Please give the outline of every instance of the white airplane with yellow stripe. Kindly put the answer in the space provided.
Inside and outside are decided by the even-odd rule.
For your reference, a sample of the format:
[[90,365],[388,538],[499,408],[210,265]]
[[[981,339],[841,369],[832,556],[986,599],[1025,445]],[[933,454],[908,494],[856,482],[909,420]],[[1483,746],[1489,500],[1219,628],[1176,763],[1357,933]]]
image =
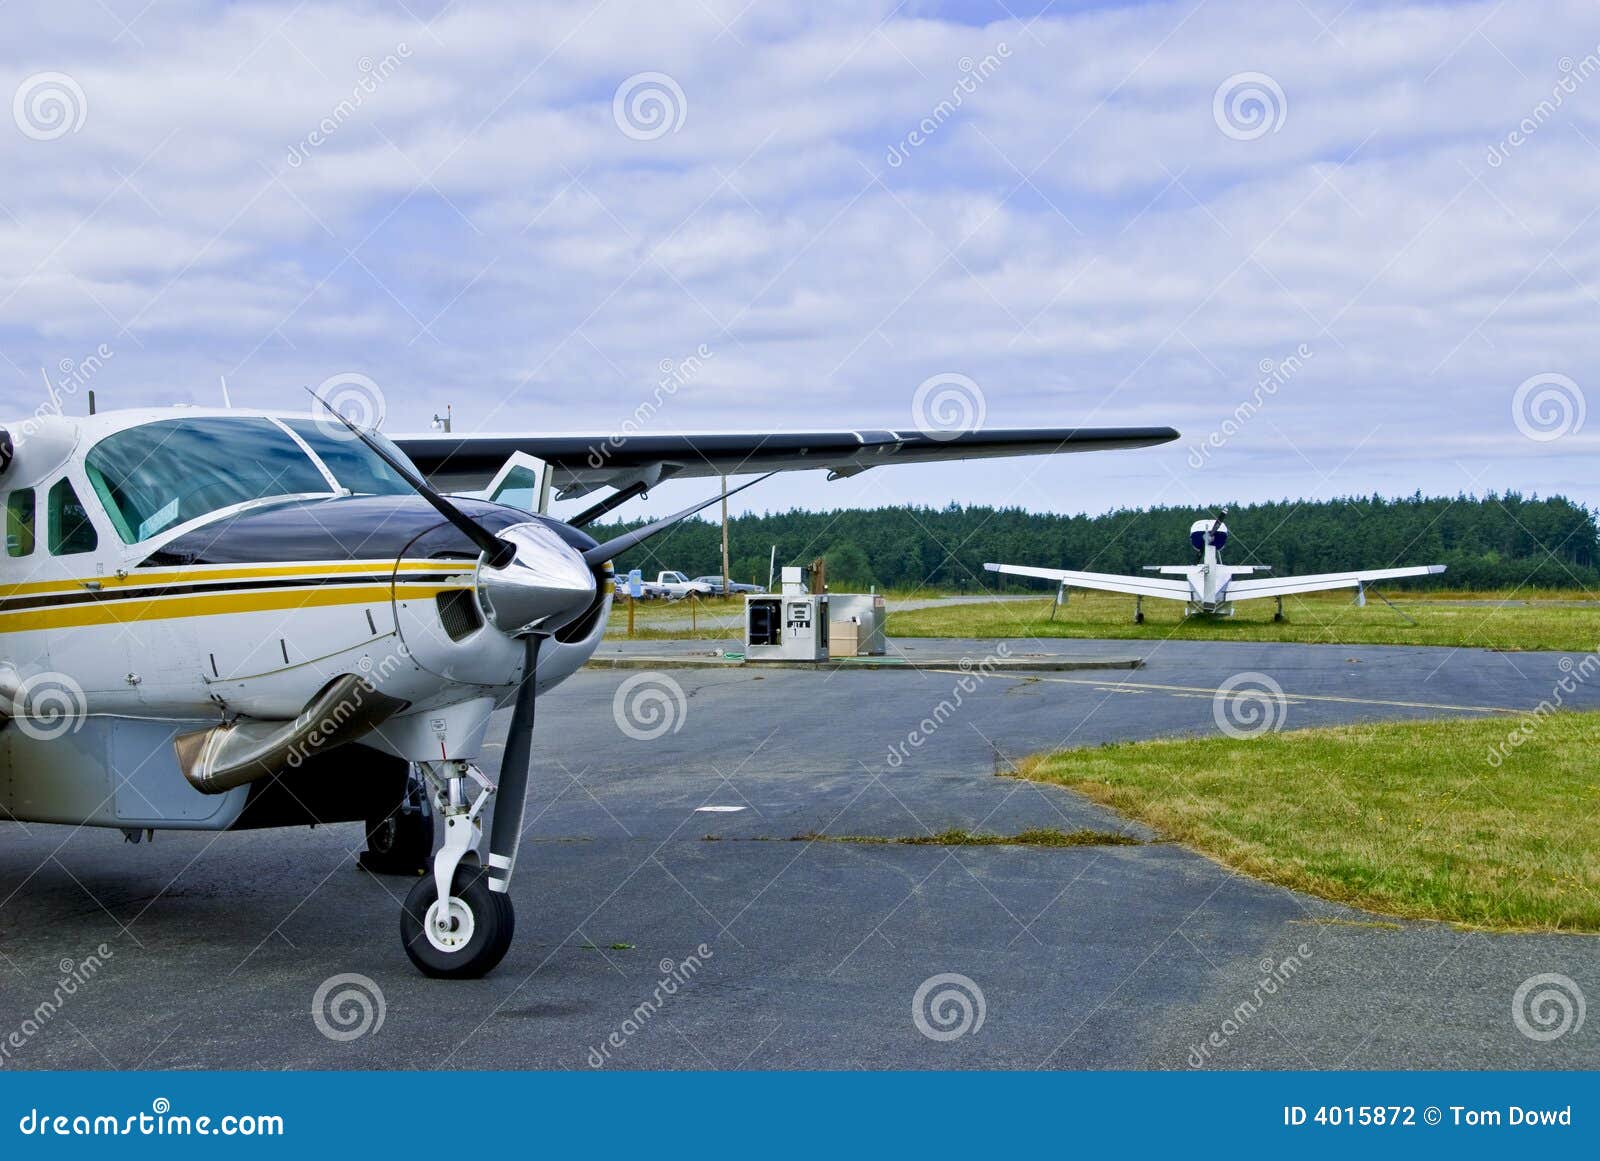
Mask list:
[[[880,465],[1150,446],[1177,438],[1171,428],[998,430],[966,433],[862,431],[765,434],[378,436],[334,414],[169,408],[33,418],[0,429],[0,480],[7,540],[0,561],[0,820],[120,828],[132,841],[159,828],[210,831],[347,822],[367,824],[366,866],[377,872],[421,874],[401,912],[403,946],[420,971],[439,977],[482,976],[507,952],[515,922],[508,892],[523,822],[536,697],[582,667],[599,645],[612,595],[611,559],[721,496],[601,544],[583,526],[666,479],[822,468],[843,477]],[[496,780],[479,766],[491,711],[509,702],[514,713]],[[609,494],[567,521],[548,516],[549,499],[582,496],[605,487]],[[485,499],[443,495],[441,490],[477,490]]]

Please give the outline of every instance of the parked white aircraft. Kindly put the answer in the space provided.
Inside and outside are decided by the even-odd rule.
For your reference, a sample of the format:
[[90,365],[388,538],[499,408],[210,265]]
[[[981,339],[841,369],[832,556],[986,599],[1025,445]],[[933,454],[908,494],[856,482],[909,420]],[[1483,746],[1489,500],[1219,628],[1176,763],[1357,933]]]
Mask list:
[[1214,519],[1197,521],[1190,528],[1190,542],[1201,559],[1193,565],[1147,566],[1146,571],[1185,578],[1179,580],[989,563],[983,565],[987,571],[1056,581],[1059,585],[1057,599],[1060,604],[1069,588],[1097,590],[1135,595],[1135,623],[1144,622],[1142,603],[1145,597],[1185,602],[1185,614],[1233,616],[1235,600],[1277,598],[1276,620],[1283,620],[1282,597],[1293,594],[1350,588],[1357,589],[1357,604],[1365,605],[1365,585],[1378,581],[1443,573],[1446,566],[1433,565],[1234,581],[1238,577],[1271,570],[1269,566],[1238,566],[1221,563],[1220,554],[1229,537],[1222,513]]
[[[1173,429],[1005,429],[967,433],[863,431],[614,437],[432,434],[386,439],[333,415],[168,407],[71,418],[46,414],[0,428],[5,547],[0,556],[0,820],[118,828],[133,842],[158,828],[214,831],[366,821],[369,870],[419,875],[400,915],[404,949],[424,974],[454,978],[484,975],[506,954],[515,924],[508,889],[524,820],[536,696],[573,674],[598,648],[613,593],[613,558],[719,499],[721,495],[598,545],[582,527],[663,479],[822,468],[847,476],[879,465],[1150,446],[1178,438]],[[491,712],[508,701],[514,708],[496,784],[477,766]],[[571,497],[609,486],[616,492],[565,522],[544,514],[552,486]],[[484,858],[479,856],[490,798],[497,800]],[[438,488],[482,489],[483,500],[443,495]],[[430,811],[443,817],[438,850]]]

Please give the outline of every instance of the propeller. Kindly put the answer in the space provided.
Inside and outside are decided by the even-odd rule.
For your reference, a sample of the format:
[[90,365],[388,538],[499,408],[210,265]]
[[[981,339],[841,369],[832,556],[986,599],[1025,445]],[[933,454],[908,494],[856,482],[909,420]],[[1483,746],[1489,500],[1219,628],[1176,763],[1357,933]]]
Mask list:
[[516,547],[475,521],[414,473],[411,469],[353,422],[320,397],[313,389],[306,387],[307,392],[370,450],[377,455],[423,498],[485,554],[486,562],[493,568],[504,568],[516,557]]
[[[537,664],[544,633],[530,632],[524,638],[523,678],[516,691],[496,791],[497,798],[490,833],[488,862],[490,890],[507,892],[521,839],[526,806],[527,785],[532,762],[532,735],[535,724]],[[721,499],[720,494],[590,549],[583,554],[583,561],[591,570]],[[767,478],[766,474],[726,493],[731,495]],[[488,591],[492,606],[496,600],[492,586]],[[508,534],[518,534],[521,528],[507,529]]]
[[[656,535],[682,520],[697,513],[722,499],[724,495],[720,493],[701,502],[668,516],[645,525],[586,550],[583,554],[584,560],[591,568],[595,568]],[[769,472],[728,491],[726,495],[731,496],[765,480],[775,473]]]
[[497,783],[497,800],[491,826],[488,860],[491,890],[505,892],[509,884],[521,838],[528,780],[532,761],[531,740],[535,722],[537,664],[542,636],[535,634],[526,637],[523,676],[515,694],[512,714]]
[[[517,688],[496,790],[498,799],[491,826],[488,860],[491,890],[506,893],[520,842],[531,762],[537,695],[537,666],[542,639],[571,621],[593,598],[594,568],[724,498],[719,494],[583,552],[583,576],[570,567],[578,563],[577,554],[544,524],[516,525],[498,536],[468,516],[367,433],[307,387],[308,393],[481,551],[492,574],[479,578],[498,629],[524,640],[522,679]],[[769,477],[769,472],[726,493],[730,496]],[[530,551],[519,554],[519,544]]]
[[1217,533],[1224,522],[1227,513],[1227,509],[1219,509],[1214,512],[1214,521],[1211,527],[1205,534],[1205,542],[1208,546],[1213,543]]

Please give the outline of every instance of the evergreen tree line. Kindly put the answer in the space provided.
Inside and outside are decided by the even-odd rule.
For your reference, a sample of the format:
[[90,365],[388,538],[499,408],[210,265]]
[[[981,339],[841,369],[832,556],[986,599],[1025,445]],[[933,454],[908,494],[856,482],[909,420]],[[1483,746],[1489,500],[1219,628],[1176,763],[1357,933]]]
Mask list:
[[[730,565],[734,580],[766,584],[771,546],[779,567],[826,558],[830,587],[995,589],[1000,579],[981,567],[987,561],[1112,572],[1138,572],[1144,565],[1189,563],[1196,558],[1186,539],[1191,523],[1212,514],[1191,508],[1121,509],[1099,515],[1061,515],[953,504],[945,508],[890,507],[830,512],[792,511],[739,516],[730,522]],[[1563,497],[1526,497],[1516,494],[1424,498],[1420,493],[1408,498],[1352,497],[1321,501],[1286,501],[1227,506],[1231,537],[1223,558],[1231,563],[1271,565],[1278,575],[1439,563],[1449,566],[1445,575],[1405,582],[1434,588],[1600,588],[1600,534],[1594,513]],[[691,576],[721,573],[720,526],[716,521],[689,520],[619,559],[619,569],[679,569]],[[645,521],[594,526],[588,530],[601,540]],[[1044,583],[1008,578],[1009,588],[1046,587]]]

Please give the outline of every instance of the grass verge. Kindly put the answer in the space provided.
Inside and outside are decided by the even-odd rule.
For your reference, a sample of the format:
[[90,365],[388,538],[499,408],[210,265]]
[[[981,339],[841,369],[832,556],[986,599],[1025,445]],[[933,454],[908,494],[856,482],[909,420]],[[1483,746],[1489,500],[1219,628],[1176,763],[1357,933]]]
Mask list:
[[[895,612],[891,601],[887,632],[892,637],[1174,639],[1261,641],[1340,644],[1425,645],[1520,650],[1592,651],[1600,644],[1600,601],[1587,594],[1524,591],[1514,594],[1435,592],[1403,598],[1391,593],[1392,608],[1370,592],[1367,607],[1356,608],[1349,591],[1285,598],[1286,623],[1273,622],[1274,602],[1267,600],[1241,602],[1233,618],[1184,618],[1181,603],[1155,600],[1145,601],[1146,623],[1133,625],[1133,597],[1075,591],[1051,620],[1053,596],[1027,601],[992,602]],[[1527,603],[1506,606],[1506,599]]]
[[1240,871],[1275,884],[1389,915],[1446,921],[1486,929],[1600,933],[1600,713],[1586,711],[1535,718],[1519,746],[1507,742],[1520,723],[1504,719],[1368,724],[1270,734],[1256,739],[1202,738],[1129,743],[1036,756],[1020,765],[1021,776],[1067,786]]

